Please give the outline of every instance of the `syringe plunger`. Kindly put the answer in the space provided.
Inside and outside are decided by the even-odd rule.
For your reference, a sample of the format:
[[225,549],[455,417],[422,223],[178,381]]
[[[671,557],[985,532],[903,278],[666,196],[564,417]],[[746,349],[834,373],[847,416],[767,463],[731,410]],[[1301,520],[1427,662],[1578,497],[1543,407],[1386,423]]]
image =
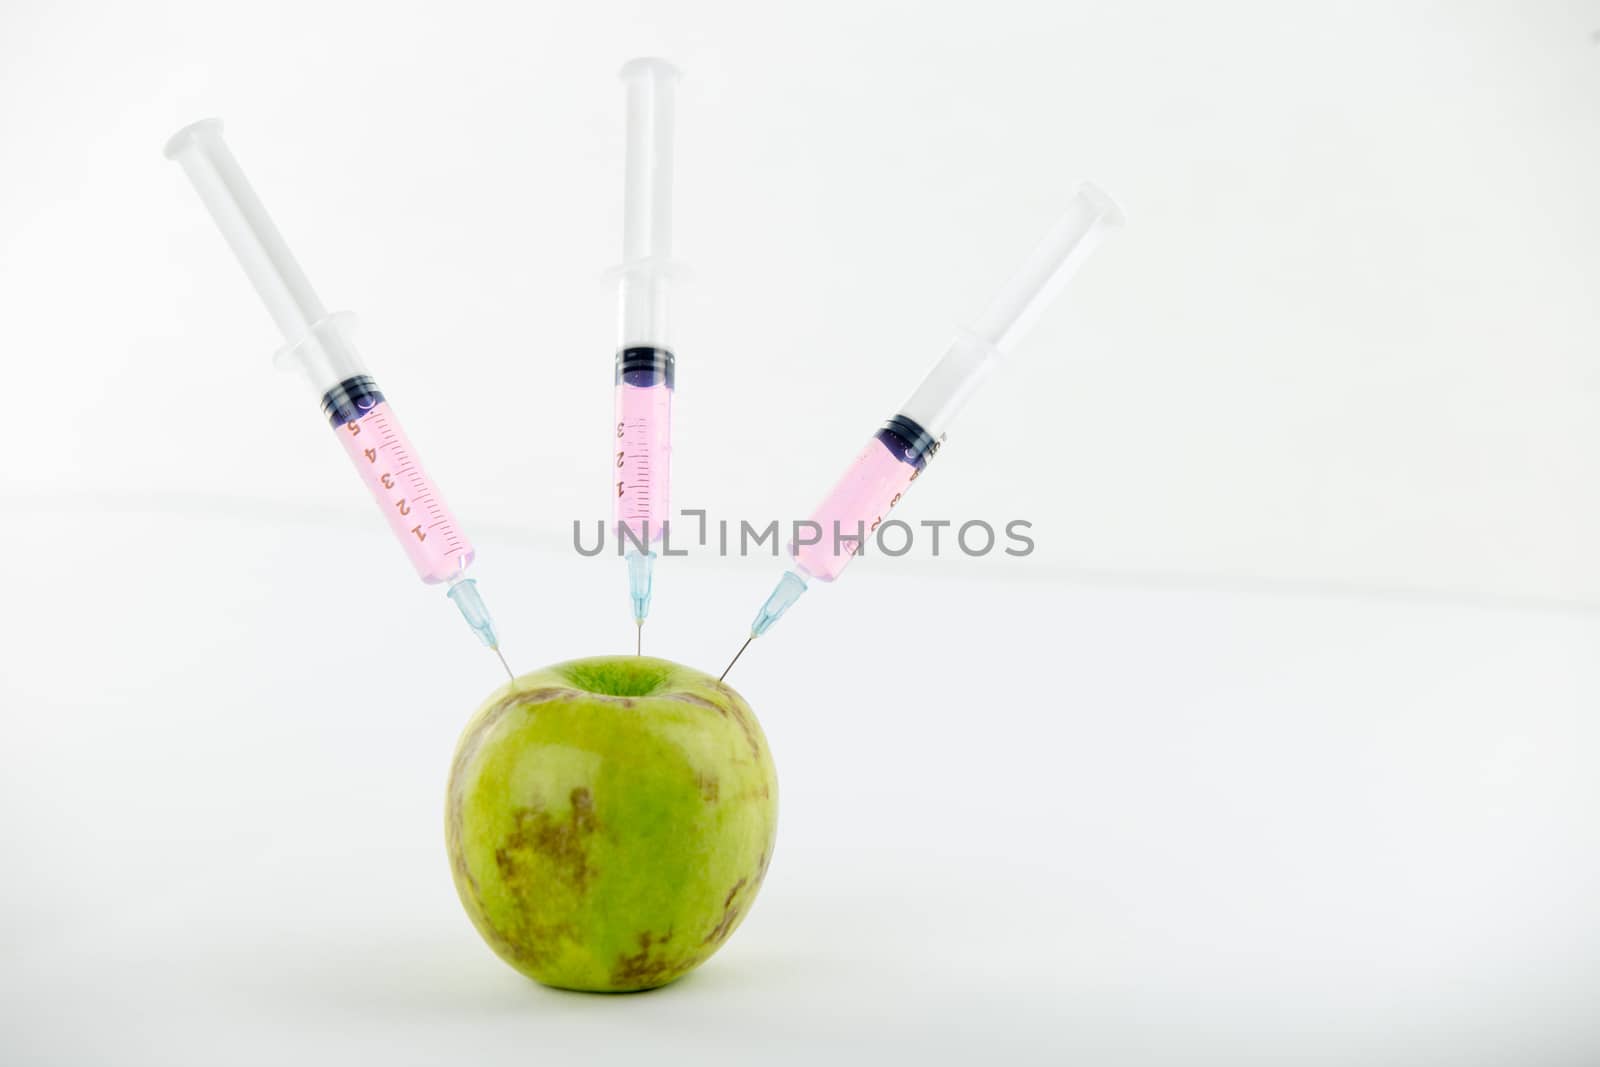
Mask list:
[[278,361],[298,363],[320,396],[343,382],[367,373],[348,336],[355,317],[346,312],[329,315],[223,138],[221,121],[214,118],[196,122],[178,131],[166,144],[165,155],[181,165],[280,331],[284,342],[277,354]]
[[1066,210],[970,330],[960,330],[950,347],[900,410],[934,439],[939,439],[1003,353],[1009,352],[1025,335],[1107,233],[1123,222],[1123,214],[1112,199],[1093,185],[1082,184]]
[[639,58],[626,64],[619,73],[626,86],[627,106],[623,262],[618,266],[621,333],[618,346],[669,348],[667,315],[668,287],[675,268],[672,258],[672,198],[676,84],[681,74],[673,65],[659,58]]
[[627,110],[627,139],[625,169],[624,257],[626,263],[654,258],[671,259],[671,203],[675,112],[675,88],[681,72],[666,60],[646,57],[629,61],[618,74],[626,86]]
[[166,144],[165,155],[181,164],[283,335],[286,344],[296,344],[327,312],[223,139],[221,121],[211,117],[179,130]]
[[1049,306],[1108,231],[1124,222],[1122,212],[1112,199],[1096,187],[1087,183],[1080,186],[1071,203],[975,324],[971,331],[978,339],[1003,353],[1011,350]]

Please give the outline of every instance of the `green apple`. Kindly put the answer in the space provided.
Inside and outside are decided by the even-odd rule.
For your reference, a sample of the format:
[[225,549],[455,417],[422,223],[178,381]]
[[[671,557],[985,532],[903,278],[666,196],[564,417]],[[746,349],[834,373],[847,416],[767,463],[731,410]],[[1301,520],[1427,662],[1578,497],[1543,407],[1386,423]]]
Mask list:
[[762,729],[747,704],[732,688],[701,672],[648,656],[577,659],[522,676],[493,693],[467,726],[455,755],[448,788],[446,832],[456,887],[469,916],[492,949],[516,969],[546,985],[578,990],[627,992],[672,982],[710,957],[737,927],[753,901],[773,854],[777,812],[776,774]]

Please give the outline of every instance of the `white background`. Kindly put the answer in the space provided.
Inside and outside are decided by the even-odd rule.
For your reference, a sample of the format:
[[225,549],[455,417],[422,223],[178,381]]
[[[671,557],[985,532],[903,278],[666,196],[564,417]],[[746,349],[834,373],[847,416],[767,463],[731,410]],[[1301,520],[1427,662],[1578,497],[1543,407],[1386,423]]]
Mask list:
[[[916,1056],[1054,1062],[1593,1063],[1600,1055],[1600,890],[1596,622],[1600,598],[1600,312],[1599,4],[451,4],[89,5],[8,0],[0,10],[0,550],[12,566],[0,620],[0,1060],[11,1062],[555,1061]],[[682,66],[677,252],[694,273],[678,300],[675,504],[735,520],[801,516],[1087,177],[1116,195],[1131,218],[964,416],[901,516],[1033,520],[1039,549],[1029,560],[869,559],[806,599],[731,675],[766,723],[784,784],[782,844],[759,905],[726,950],[684,983],[642,998],[577,998],[531,987],[479,946],[449,887],[437,812],[454,735],[495,677],[448,606],[412,580],[299,381],[269,368],[277,336],[162,142],[179,125],[213,113],[328,305],[361,315],[359,345],[480,549],[482,582],[518,668],[622,648],[630,638],[621,563],[572,553],[571,520],[605,515],[614,294],[599,278],[620,250],[621,62],[651,52]],[[663,562],[647,642],[656,653],[719,671],[779,567],[703,556]]]

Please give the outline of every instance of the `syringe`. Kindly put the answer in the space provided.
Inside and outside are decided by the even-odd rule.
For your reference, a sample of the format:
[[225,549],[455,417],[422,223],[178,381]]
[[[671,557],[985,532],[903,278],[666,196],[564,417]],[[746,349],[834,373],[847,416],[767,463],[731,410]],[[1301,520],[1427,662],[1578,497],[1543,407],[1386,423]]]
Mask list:
[[285,342],[274,358],[279,366],[297,366],[307,375],[340,442],[384,514],[391,529],[424,582],[447,584],[447,593],[480,640],[496,654],[511,677],[488,611],[473,579],[464,576],[476,553],[433,482],[425,473],[411,443],[348,338],[354,319],[348,312],[328,314],[223,139],[220,120],[207,119],[181,129],[167,143],[164,154],[181,165],[281,331]]
[[792,563],[754,619],[749,635],[723,673],[723,678],[753,640],[766,632],[805,592],[811,579],[829,583],[838,577],[941,446],[949,425],[1000,358],[1015,346],[1106,233],[1123,222],[1119,207],[1103,193],[1088,184],[1081,186],[1068,209],[972,329],[960,331],[944,354],[896,415],[879,429],[814,513],[806,530],[818,532],[818,540],[801,544],[799,537],[789,547]]
[[613,454],[611,466],[617,537],[626,557],[633,614],[636,625],[636,652],[642,651],[642,627],[651,605],[655,543],[662,539],[668,524],[671,444],[671,407],[675,381],[675,358],[668,345],[668,294],[676,268],[671,258],[671,206],[676,68],[662,59],[642,58],[631,61],[621,69],[627,100],[623,262],[613,271],[618,281],[620,334],[614,373],[615,390]]

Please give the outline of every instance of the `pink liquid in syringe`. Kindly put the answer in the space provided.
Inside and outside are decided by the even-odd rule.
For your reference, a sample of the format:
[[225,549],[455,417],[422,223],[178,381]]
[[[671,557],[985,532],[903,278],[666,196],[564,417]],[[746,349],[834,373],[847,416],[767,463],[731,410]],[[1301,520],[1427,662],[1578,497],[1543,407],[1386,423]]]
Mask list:
[[408,438],[385,402],[380,400],[359,418],[335,427],[337,435],[422,580],[438,584],[455,578],[472,562],[475,552],[435,485],[422,468]]
[[615,431],[613,465],[616,521],[636,540],[621,538],[626,550],[636,542],[647,545],[660,541],[668,518],[671,437],[670,428],[672,388],[657,378],[657,384],[642,386],[619,381],[615,395]]
[[[867,444],[809,520],[820,529],[820,542],[807,545],[791,544],[790,549],[795,562],[806,575],[827,582],[834,580],[860,551],[863,537],[870,537],[918,474],[918,468],[897,456],[881,437],[874,437]],[[817,529],[811,528],[804,531],[807,538],[817,535]]]

